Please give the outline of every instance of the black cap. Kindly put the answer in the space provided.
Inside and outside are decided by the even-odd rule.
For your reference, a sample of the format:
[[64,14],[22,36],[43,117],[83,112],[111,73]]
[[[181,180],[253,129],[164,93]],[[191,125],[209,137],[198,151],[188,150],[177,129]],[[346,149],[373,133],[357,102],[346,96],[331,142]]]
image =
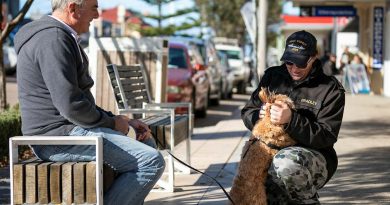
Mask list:
[[291,62],[295,64],[299,67],[306,67],[308,61],[310,57],[317,54],[317,41],[315,37],[310,33],[304,30],[293,33],[289,36],[286,41],[286,45],[284,53],[280,60],[283,61],[287,61]]

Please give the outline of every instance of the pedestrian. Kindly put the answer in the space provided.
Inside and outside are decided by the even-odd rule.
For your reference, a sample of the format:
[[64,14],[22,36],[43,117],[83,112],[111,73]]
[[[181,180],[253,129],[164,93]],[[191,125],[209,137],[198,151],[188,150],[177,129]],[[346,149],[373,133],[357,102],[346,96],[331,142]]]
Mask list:
[[320,59],[320,61],[323,63],[321,64],[325,64],[330,58],[331,53],[327,50],[326,51],[325,49],[324,54]]
[[[15,37],[15,46],[18,54],[17,71],[17,79],[22,122],[22,133],[27,136],[40,135],[101,136],[103,140],[103,162],[113,168],[119,175],[110,188],[104,195],[104,204],[126,204],[130,205],[142,204],[145,198],[162,174],[165,166],[163,157],[155,148],[155,143],[146,124],[134,119],[130,119],[126,116],[116,115],[104,110],[96,105],[90,90],[94,83],[88,72],[88,58],[79,44],[79,35],[88,31],[91,21],[99,17],[97,0],[51,0],[52,15],[45,16],[22,27]],[[68,146],[42,146],[32,146],[34,153],[43,160],[56,161],[88,161],[95,160],[95,146]],[[129,126],[133,127],[136,132],[137,141],[125,135],[129,132]]]
[[326,75],[331,76],[339,74],[338,71],[338,69],[336,67],[336,55],[332,53],[330,55],[329,53],[329,58],[323,65],[323,71]]
[[351,64],[356,65],[360,65],[364,66],[367,76],[369,76],[370,73],[367,67],[363,61],[362,57],[360,55],[356,54],[355,54],[352,59]]
[[[251,131],[257,120],[264,118],[265,107],[271,106],[271,123],[284,125],[285,130],[298,144],[282,149],[275,155],[268,171],[267,190],[267,197],[270,204],[319,204],[317,191],[325,185],[335,172],[338,162],[336,153],[333,147],[337,140],[342,120],[345,102],[345,90],[335,77],[324,75],[321,62],[317,57],[317,39],[310,33],[303,30],[294,33],[287,38],[285,50],[281,59],[283,65],[267,68],[257,88],[252,94],[250,99],[241,111],[242,118],[246,127]],[[291,109],[284,103],[278,101],[271,105],[263,103],[260,99],[258,94],[262,86],[278,94],[286,94],[292,99],[295,105],[295,109]]]
[[353,56],[353,55],[349,50],[349,46],[345,46],[344,49],[344,50],[341,56],[340,61],[340,70],[343,71],[345,66],[351,63]]

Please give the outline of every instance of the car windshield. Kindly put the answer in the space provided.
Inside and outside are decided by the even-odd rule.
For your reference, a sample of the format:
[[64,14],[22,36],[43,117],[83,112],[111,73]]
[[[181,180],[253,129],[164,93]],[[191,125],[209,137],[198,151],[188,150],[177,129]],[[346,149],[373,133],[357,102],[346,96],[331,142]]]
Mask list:
[[169,63],[168,68],[185,69],[187,69],[187,66],[185,53],[183,49],[179,48],[169,48]]
[[240,55],[240,51],[234,50],[218,50],[221,52],[227,55],[227,58],[230,59],[240,60],[241,59]]

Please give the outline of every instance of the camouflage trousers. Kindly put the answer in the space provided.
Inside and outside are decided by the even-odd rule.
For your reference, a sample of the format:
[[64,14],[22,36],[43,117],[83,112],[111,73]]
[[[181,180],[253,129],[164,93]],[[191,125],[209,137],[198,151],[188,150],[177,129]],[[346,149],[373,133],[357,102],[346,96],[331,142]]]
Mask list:
[[322,154],[314,150],[306,148],[293,146],[280,150],[274,157],[268,172],[268,177],[266,185],[267,187],[267,197],[269,205],[280,205],[303,204],[320,204],[317,192],[325,183],[327,178],[328,173],[326,167],[326,161]]

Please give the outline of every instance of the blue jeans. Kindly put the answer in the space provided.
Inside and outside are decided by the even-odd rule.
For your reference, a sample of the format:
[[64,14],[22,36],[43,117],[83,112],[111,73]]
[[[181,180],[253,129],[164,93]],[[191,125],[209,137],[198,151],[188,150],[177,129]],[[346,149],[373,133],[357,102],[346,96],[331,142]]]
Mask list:
[[[72,136],[101,136],[103,139],[103,159],[104,163],[112,167],[119,175],[110,188],[104,195],[104,204],[112,204],[135,205],[142,204],[145,198],[163,173],[165,166],[164,157],[155,149],[156,145],[153,138],[150,138],[143,143],[124,135],[121,133],[108,128],[100,128],[84,129],[77,126],[68,134]],[[39,146],[33,146],[34,153],[43,160],[64,162],[62,161],[91,161],[95,160],[95,146],[81,145],[63,145],[59,146],[41,145]]]

